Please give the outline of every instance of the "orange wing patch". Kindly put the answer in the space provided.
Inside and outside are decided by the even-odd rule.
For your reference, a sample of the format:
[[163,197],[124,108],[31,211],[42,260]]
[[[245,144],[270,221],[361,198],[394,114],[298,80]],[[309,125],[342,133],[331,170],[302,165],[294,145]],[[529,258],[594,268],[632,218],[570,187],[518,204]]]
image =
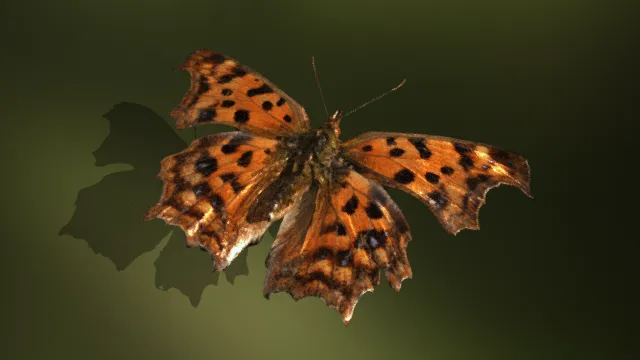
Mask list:
[[178,107],[171,112],[177,123],[177,128],[181,129],[204,123],[213,123],[229,125],[256,135],[271,138],[290,135],[310,129],[309,120],[304,108],[260,74],[230,58],[210,50],[198,50],[190,55],[184,63],[177,68],[189,71],[191,78],[191,86]]
[[478,213],[485,200],[487,191],[501,184],[518,187],[526,194],[531,197],[529,177],[530,171],[527,161],[522,156],[487,145],[443,137],[412,134],[374,132],[363,134],[343,144],[343,156],[362,173],[384,185],[395,187],[408,192],[425,202],[436,216],[447,232],[454,234],[465,228],[472,229],[479,229]]
[[286,159],[276,159],[278,141],[263,138],[259,138],[240,132],[231,132],[212,135],[195,140],[186,150],[163,159],[159,176],[164,182],[163,194],[159,202],[148,211],[146,220],[156,217],[164,219],[167,223],[180,226],[187,234],[187,247],[198,245],[210,252],[214,260],[216,270],[223,270],[247,246],[258,241],[269,225],[271,221],[248,222],[246,217],[249,208],[254,202],[260,191],[267,187],[272,179],[281,172]]
[[411,238],[408,226],[401,212],[382,187],[368,180],[354,171],[345,171],[331,183],[322,185],[306,193],[301,201],[285,217],[267,260],[267,275],[265,280],[264,293],[267,299],[272,292],[287,291],[295,300],[309,296],[320,296],[327,305],[340,311],[345,325],[349,322],[359,298],[365,293],[373,290],[380,280],[379,269],[385,269],[387,279],[393,288],[399,291],[403,280],[412,276],[406,252],[406,247]]

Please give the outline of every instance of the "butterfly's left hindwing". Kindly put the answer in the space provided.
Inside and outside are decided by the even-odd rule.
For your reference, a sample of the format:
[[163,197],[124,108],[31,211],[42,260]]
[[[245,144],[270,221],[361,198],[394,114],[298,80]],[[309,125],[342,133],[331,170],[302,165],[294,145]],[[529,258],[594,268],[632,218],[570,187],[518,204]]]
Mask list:
[[480,207],[484,204],[487,191],[501,184],[516,186],[531,197],[529,180],[530,170],[526,159],[520,155],[483,144],[443,137],[414,134],[372,132],[363,134],[342,144],[342,156],[364,175],[379,182],[384,185],[401,189],[419,198],[431,209],[447,232],[454,234],[465,228],[472,229],[479,229],[478,215]]
[[252,217],[248,216],[262,191],[275,181],[284,168],[286,160],[278,150],[278,141],[256,137],[240,132],[213,134],[196,140],[185,151],[166,157],[162,162],[160,176],[164,183],[164,188],[161,200],[147,213],[147,219],[158,217],[164,219],[167,223],[180,226],[186,233],[188,246],[201,246],[211,253],[217,270],[224,269],[247,246],[259,240],[271,222],[277,220],[277,214],[261,214]]
[[331,182],[314,186],[284,219],[267,261],[267,274],[263,293],[268,297],[271,292],[286,291],[295,299],[311,296],[321,297],[328,305],[340,312],[345,323],[349,322],[359,298],[380,283],[379,269],[385,269],[387,279],[394,289],[399,290],[404,279],[411,277],[411,269],[407,258],[406,247],[411,238],[408,226],[401,212],[382,187],[368,180],[354,171],[343,169]]

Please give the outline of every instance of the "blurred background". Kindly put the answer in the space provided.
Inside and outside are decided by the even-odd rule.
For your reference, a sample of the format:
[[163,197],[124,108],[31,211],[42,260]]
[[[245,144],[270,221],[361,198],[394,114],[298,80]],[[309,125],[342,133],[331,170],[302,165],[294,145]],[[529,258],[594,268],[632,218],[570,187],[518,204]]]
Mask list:
[[[35,1],[0,4],[2,35],[0,113],[5,125],[2,133],[3,174],[2,325],[2,357],[9,359],[45,358],[92,359],[131,358],[190,359],[632,359],[637,348],[638,333],[636,256],[635,143],[637,88],[631,69],[637,66],[635,32],[638,23],[632,6],[586,0],[495,1],[339,0],[215,1]],[[294,301],[284,292],[265,300],[261,293],[265,272],[264,261],[277,227],[272,227],[259,245],[249,249],[223,274],[212,273],[208,254],[184,247],[184,235],[158,220],[142,223],[145,211],[160,197],[161,183],[156,177],[162,157],[181,150],[195,136],[193,129],[177,131],[168,114],[188,88],[188,73],[170,70],[198,48],[208,48],[229,55],[266,76],[305,107],[315,128],[326,120],[309,61],[314,54],[329,110],[349,110],[406,79],[404,88],[343,120],[343,140],[371,130],[434,134],[487,143],[525,155],[532,168],[533,201],[514,188],[501,187],[491,191],[480,213],[481,229],[448,236],[425,206],[404,192],[389,191],[407,217],[414,238],[407,248],[414,275],[397,294],[383,280],[375,292],[362,296],[349,327],[317,297]],[[199,127],[197,136],[228,129],[221,126]]]

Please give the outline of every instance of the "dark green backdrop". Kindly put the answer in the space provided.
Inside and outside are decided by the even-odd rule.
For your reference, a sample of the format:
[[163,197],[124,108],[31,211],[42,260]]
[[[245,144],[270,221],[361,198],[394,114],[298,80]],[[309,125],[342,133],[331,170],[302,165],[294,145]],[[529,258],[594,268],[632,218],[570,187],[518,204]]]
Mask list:
[[[637,328],[632,295],[638,279],[630,274],[635,253],[628,247],[634,236],[633,198],[638,177],[624,176],[635,163],[623,159],[631,150],[633,96],[627,70],[632,64],[632,9],[586,0],[498,1],[340,0],[218,1],[39,1],[2,3],[1,79],[3,172],[2,351],[2,358],[323,359],[630,359]],[[179,150],[194,137],[193,129],[176,133],[168,113],[188,88],[188,74],[170,71],[197,48],[210,48],[228,55],[261,72],[306,107],[316,127],[325,120],[309,61],[315,54],[329,109],[350,109],[407,78],[406,87],[343,121],[343,139],[370,130],[428,133],[484,142],[524,154],[532,166],[533,201],[512,187],[492,190],[481,212],[482,230],[448,236],[425,206],[405,193],[391,191],[411,226],[414,239],[408,249],[414,275],[397,294],[383,281],[375,292],[362,297],[351,324],[345,328],[338,314],[314,297],[295,302],[286,294],[275,295],[268,301],[261,296],[265,257],[273,238],[269,234],[222,275],[212,274],[206,253],[183,248],[183,235],[157,220],[141,224],[143,214],[160,196],[160,181],[155,177],[162,157]],[[199,135],[224,128],[199,128]]]

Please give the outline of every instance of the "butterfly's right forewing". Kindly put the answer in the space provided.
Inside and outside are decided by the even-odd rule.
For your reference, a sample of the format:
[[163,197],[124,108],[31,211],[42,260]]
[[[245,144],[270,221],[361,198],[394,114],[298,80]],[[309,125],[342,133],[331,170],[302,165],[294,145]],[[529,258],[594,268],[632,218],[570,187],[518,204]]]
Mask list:
[[379,182],[384,185],[401,189],[419,198],[431,209],[447,232],[454,234],[463,229],[479,229],[478,212],[485,201],[486,193],[491,189],[501,184],[511,185],[517,187],[530,196],[530,169],[526,159],[520,155],[484,144],[443,137],[414,134],[373,132],[363,134],[343,144],[342,156],[364,175]]

